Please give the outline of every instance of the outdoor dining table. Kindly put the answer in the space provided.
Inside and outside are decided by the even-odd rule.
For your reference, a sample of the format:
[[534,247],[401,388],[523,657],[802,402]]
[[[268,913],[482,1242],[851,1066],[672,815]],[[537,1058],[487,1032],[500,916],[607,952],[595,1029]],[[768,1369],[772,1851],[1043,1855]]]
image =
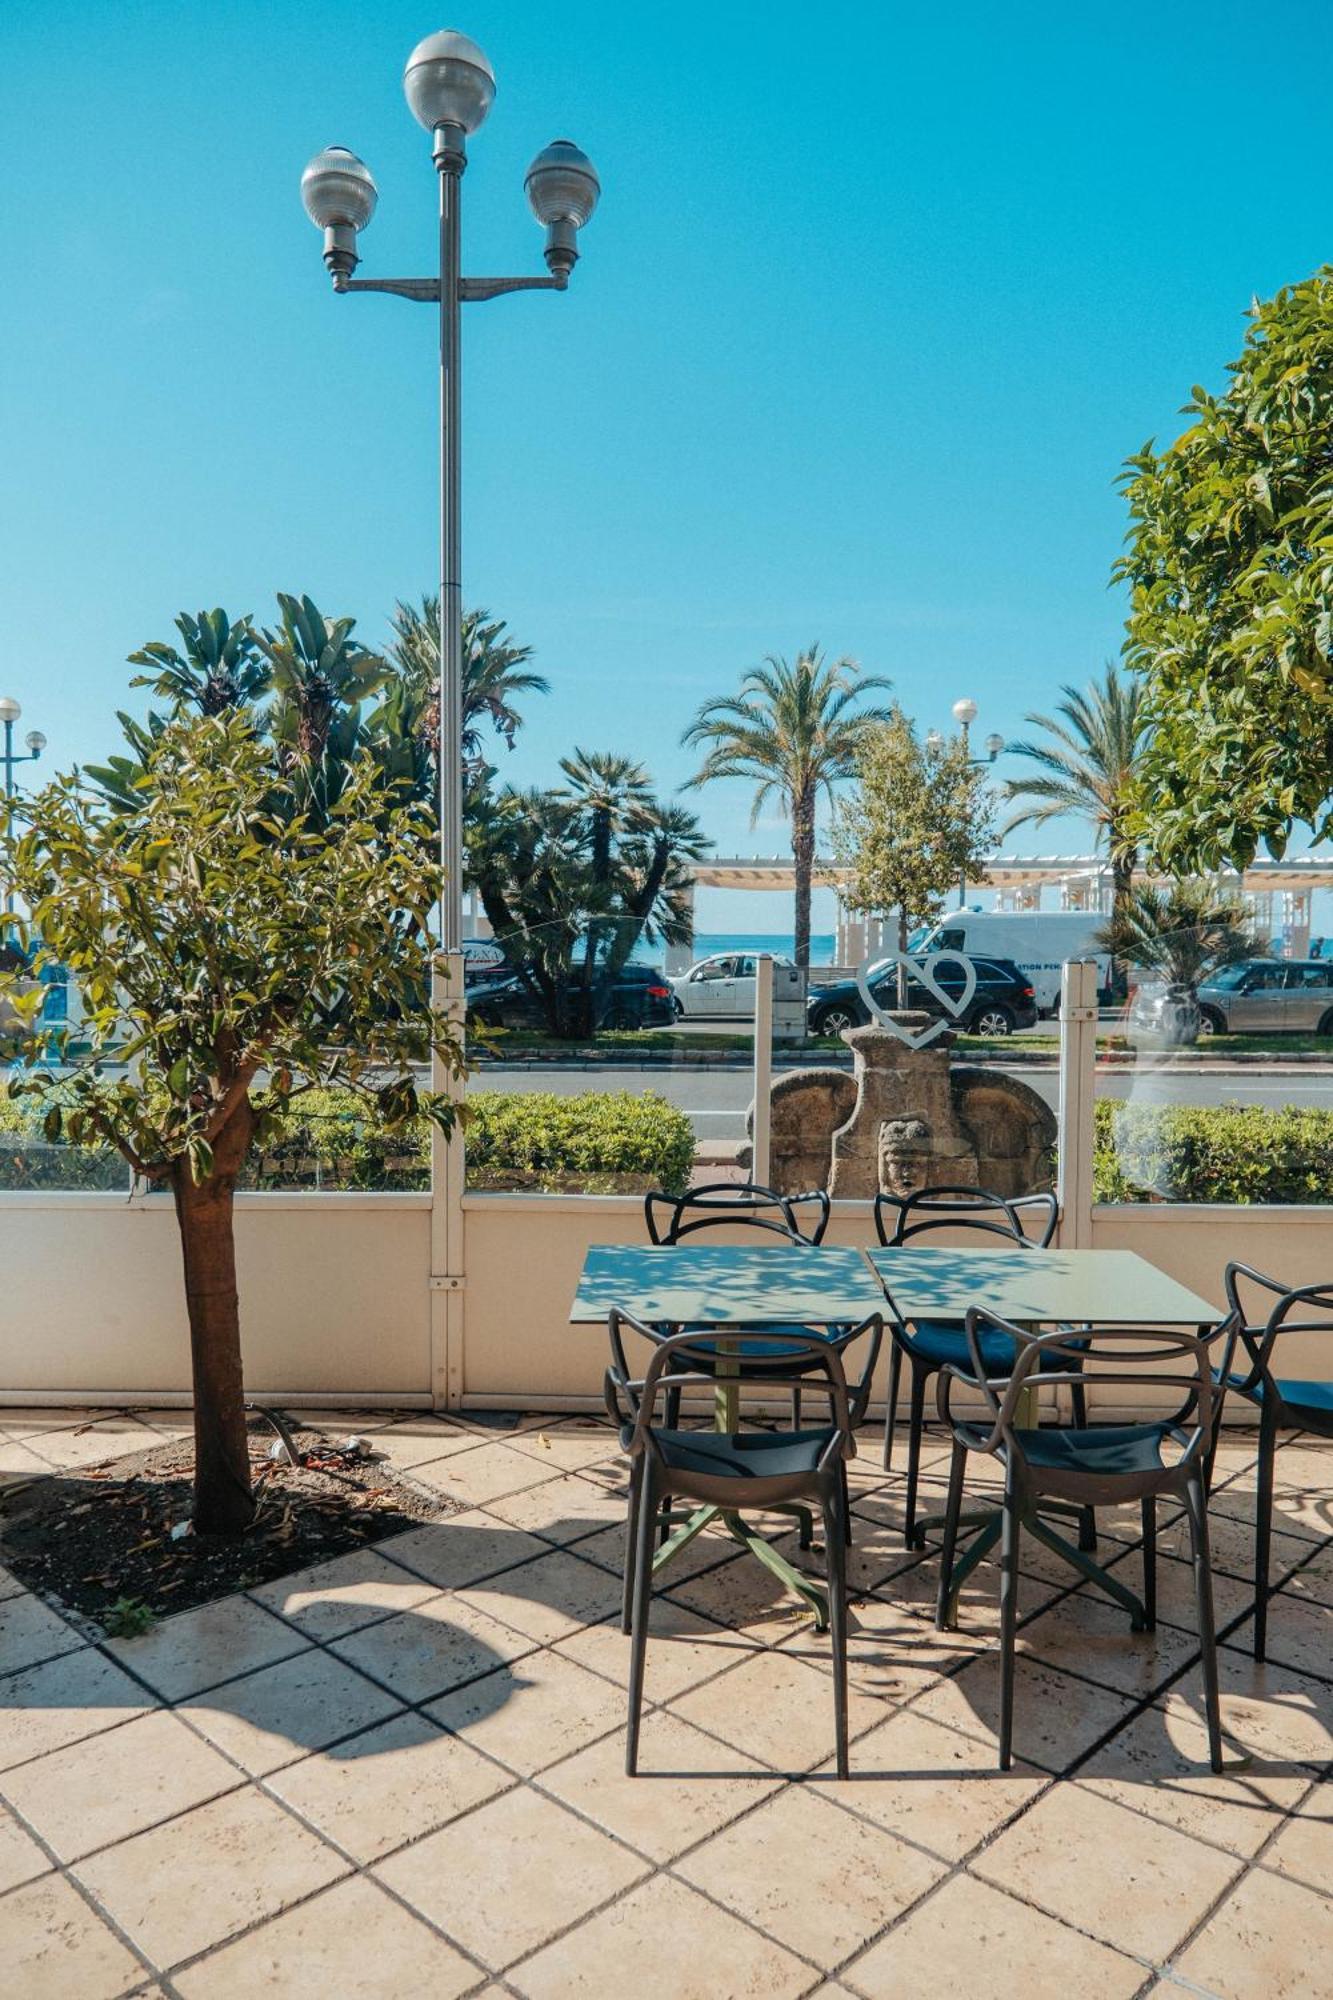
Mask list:
[[[907,1246],[874,1249],[867,1254],[884,1288],[892,1321],[962,1323],[973,1305],[1031,1331],[1059,1327],[1132,1326],[1189,1327],[1203,1334],[1221,1322],[1223,1312],[1135,1253],[1124,1250],[956,1247],[942,1248]],[[1027,1524],[1038,1539],[1131,1613],[1137,1630],[1146,1623],[1145,1606],[1133,1592],[1041,1519]],[[1000,1536],[1002,1516],[997,1508],[962,1517],[977,1530],[956,1563],[943,1624],[956,1625],[958,1595],[968,1576]],[[1036,1376],[1019,1407],[1017,1428],[1032,1428],[1038,1424],[1041,1384]],[[1043,1512],[1069,1511],[1044,1505]]]
[[[679,1244],[672,1246],[593,1246],[588,1250],[569,1317],[572,1324],[604,1323],[613,1307],[661,1330],[698,1329],[716,1350],[711,1357],[716,1368],[715,1421],[718,1430],[736,1431],[739,1420],[738,1370],[727,1376],[726,1333],[728,1328],[853,1326],[884,1309],[883,1293],[861,1250],[828,1246],[778,1244],[761,1246]],[[655,1552],[654,1573],[664,1567],[709,1524],[716,1521],[810,1607],[821,1630],[828,1622],[827,1592],[792,1564],[740,1514],[712,1506],[698,1509]]]

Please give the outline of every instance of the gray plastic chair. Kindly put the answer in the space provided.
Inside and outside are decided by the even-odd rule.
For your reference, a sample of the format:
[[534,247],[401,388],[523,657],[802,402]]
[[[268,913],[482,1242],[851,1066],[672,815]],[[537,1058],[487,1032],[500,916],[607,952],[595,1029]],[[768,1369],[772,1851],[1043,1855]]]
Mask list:
[[[717,1383],[713,1372],[673,1372],[692,1355],[692,1334],[667,1335],[616,1309],[607,1319],[612,1358],[605,1380],[606,1403],[630,1462],[630,1497],[624,1584],[624,1623],[632,1635],[625,1773],[636,1774],[653,1568],[653,1529],[663,1500],[674,1499],[736,1513],[811,1503],[819,1508],[823,1525],[834,1680],[837,1775],[848,1776],[847,1721],[845,1537],[845,1465],[855,1454],[854,1428],[864,1414],[882,1334],[881,1316],[868,1318],[842,1344],[865,1335],[870,1353],[855,1394],[850,1396],[839,1350],[817,1336],[790,1334],[801,1376],[748,1381],[739,1374],[740,1391],[789,1387],[799,1379],[811,1393],[826,1397],[830,1421],[816,1428],[782,1432],[683,1430],[653,1421],[658,1398],[679,1387]],[[623,1342],[628,1328],[654,1349],[641,1378],[631,1370]],[[765,1343],[765,1334],[739,1329],[727,1335],[742,1370],[747,1345]]]
[[[951,1588],[967,1453],[982,1452],[996,1457],[1005,1469],[1000,1590],[1001,1638],[1000,1769],[1011,1767],[1019,1537],[1045,1497],[1086,1508],[1140,1501],[1143,1527],[1144,1614],[1133,1629],[1155,1628],[1156,1502],[1164,1494],[1183,1498],[1190,1525],[1210,1758],[1214,1773],[1222,1770],[1219,1693],[1206,1504],[1206,1467],[1222,1406],[1210,1363],[1217,1341],[1222,1341],[1222,1374],[1228,1371],[1238,1329],[1233,1318],[1206,1336],[1146,1328],[1095,1327],[1075,1345],[1066,1332],[1035,1334],[974,1307],[964,1323],[971,1366],[941,1370],[937,1391],[939,1411],[954,1437],[940,1581],[941,1616]],[[1136,1423],[1019,1428],[1025,1394],[1040,1384],[1106,1384],[1121,1392],[1139,1385],[1180,1394],[1180,1404],[1169,1417]],[[1012,1340],[1015,1359],[1007,1378],[988,1377],[984,1357],[986,1338],[998,1331]],[[960,1420],[949,1408],[955,1384],[984,1396],[990,1424]],[[1169,1444],[1178,1454],[1169,1463],[1163,1453]]]
[[1278,1430],[1297,1429],[1323,1437],[1333,1437],[1333,1379],[1297,1379],[1274,1371],[1277,1338],[1293,1333],[1333,1335],[1333,1283],[1293,1288],[1235,1261],[1225,1271],[1226,1294],[1250,1367],[1240,1375],[1223,1374],[1220,1386],[1245,1398],[1259,1409],[1259,1431],[1256,1488],[1255,1591],[1252,1645],[1256,1661],[1265,1659],[1275,1460]]

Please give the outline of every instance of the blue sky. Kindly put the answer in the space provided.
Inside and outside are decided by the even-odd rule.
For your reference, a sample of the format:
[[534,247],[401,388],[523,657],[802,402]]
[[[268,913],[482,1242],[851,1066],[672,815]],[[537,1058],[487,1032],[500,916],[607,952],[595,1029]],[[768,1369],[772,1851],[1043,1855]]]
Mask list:
[[[636,752],[668,790],[693,768],[678,736],[697,705],[762,655],[818,641],[885,674],[924,727],[966,692],[1002,735],[1117,650],[1123,607],[1106,582],[1124,530],[1116,470],[1147,436],[1169,437],[1191,383],[1221,384],[1250,297],[1307,274],[1333,253],[1327,170],[1333,15],[1319,0],[1099,5],[693,5],[478,3],[454,22],[483,43],[500,83],[465,182],[465,265],[475,273],[542,268],[521,179],[533,151],[555,134],[573,136],[597,161],[605,191],[569,295],[510,298],[466,309],[465,555],[469,598],[508,618],[553,683],[503,775],[541,782],[573,744]],[[424,274],[433,254],[434,172],[399,84],[404,57],[442,18],[403,3],[25,0],[0,26],[0,108],[9,161],[3,301],[0,689],[17,695],[62,767],[111,748],[131,650],[203,604],[268,615],[277,588],[305,590],[378,642],[394,599],[430,585],[435,567],[434,331],[429,310],[392,299],[332,297],[297,191],[302,164],[324,142],[352,145],[377,173],[381,208],[363,243],[366,274]],[[724,785],[698,797],[722,851],[785,850],[786,827],[767,819],[750,834],[745,788]],[[708,897],[703,927],[780,927],[776,900]]]

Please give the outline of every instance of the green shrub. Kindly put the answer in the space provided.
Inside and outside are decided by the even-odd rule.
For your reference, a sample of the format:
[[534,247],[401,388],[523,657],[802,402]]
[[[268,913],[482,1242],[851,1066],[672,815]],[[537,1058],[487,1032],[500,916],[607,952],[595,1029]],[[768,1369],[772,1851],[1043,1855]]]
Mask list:
[[1333,1112],[1316,1108],[1141,1104],[1102,1100],[1095,1108],[1094,1200],[1108,1203],[1167,1202],[1297,1205],[1333,1203]]
[[[567,1098],[549,1094],[479,1092],[470,1097],[467,1137],[468,1183],[472,1188],[531,1188],[540,1190],[635,1191],[658,1185],[677,1192],[687,1185],[695,1153],[689,1117],[654,1093],[598,1092]],[[430,1136],[426,1121],[387,1135],[354,1093],[332,1089],[307,1092],[292,1103],[279,1131],[252,1153],[242,1184],[252,1190],[310,1189],[408,1191],[429,1189]],[[27,1106],[0,1101],[0,1189],[127,1189],[129,1169],[114,1151],[46,1144],[39,1119]]]

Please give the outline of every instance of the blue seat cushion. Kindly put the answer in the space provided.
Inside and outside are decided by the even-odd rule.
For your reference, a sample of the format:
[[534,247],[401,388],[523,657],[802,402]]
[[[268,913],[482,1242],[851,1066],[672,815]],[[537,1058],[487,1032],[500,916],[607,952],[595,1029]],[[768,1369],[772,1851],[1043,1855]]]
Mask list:
[[[739,1481],[813,1474],[836,1431],[826,1428],[816,1430],[775,1433],[734,1433],[653,1429],[652,1438],[668,1467],[686,1473],[692,1472],[712,1478],[731,1477]],[[622,1447],[628,1443],[632,1427],[625,1426],[621,1434]]]
[[[1274,1378],[1274,1385],[1281,1400],[1293,1413],[1308,1416],[1312,1425],[1333,1425],[1333,1382],[1290,1378]],[[1214,1370],[1214,1379],[1231,1391],[1258,1405],[1262,1405],[1266,1392],[1266,1384],[1262,1379],[1250,1387],[1246,1374],[1234,1372],[1225,1378]]]
[[[704,1335],[688,1350],[692,1364],[696,1355],[703,1365],[719,1359],[739,1361],[742,1374],[757,1363],[795,1361],[797,1372],[815,1365],[813,1357],[780,1338],[783,1334],[803,1339],[836,1339],[845,1329],[835,1327],[823,1328],[788,1322],[774,1322],[747,1328],[747,1333],[760,1333],[773,1337],[762,1340],[747,1340],[739,1354],[734,1350],[728,1351],[725,1338],[715,1326],[704,1321],[669,1329],[676,1332]],[[680,1365],[685,1365],[683,1352]]]
[[[924,1321],[909,1326],[904,1343],[909,1353],[939,1368],[952,1366],[968,1373],[972,1371],[972,1354],[963,1328],[955,1323]],[[987,1377],[1001,1377],[1011,1372],[1015,1358],[1015,1346],[1009,1336],[993,1328],[981,1328],[979,1332],[979,1345]],[[1052,1372],[1068,1372],[1071,1364],[1066,1356],[1052,1355],[1045,1364]]]
[[1162,1469],[1161,1445],[1171,1426],[1158,1424],[1093,1427],[1083,1431],[1060,1428],[1025,1429],[1016,1433],[1024,1457],[1032,1467],[1046,1470],[1079,1472],[1099,1476],[1129,1475]]

